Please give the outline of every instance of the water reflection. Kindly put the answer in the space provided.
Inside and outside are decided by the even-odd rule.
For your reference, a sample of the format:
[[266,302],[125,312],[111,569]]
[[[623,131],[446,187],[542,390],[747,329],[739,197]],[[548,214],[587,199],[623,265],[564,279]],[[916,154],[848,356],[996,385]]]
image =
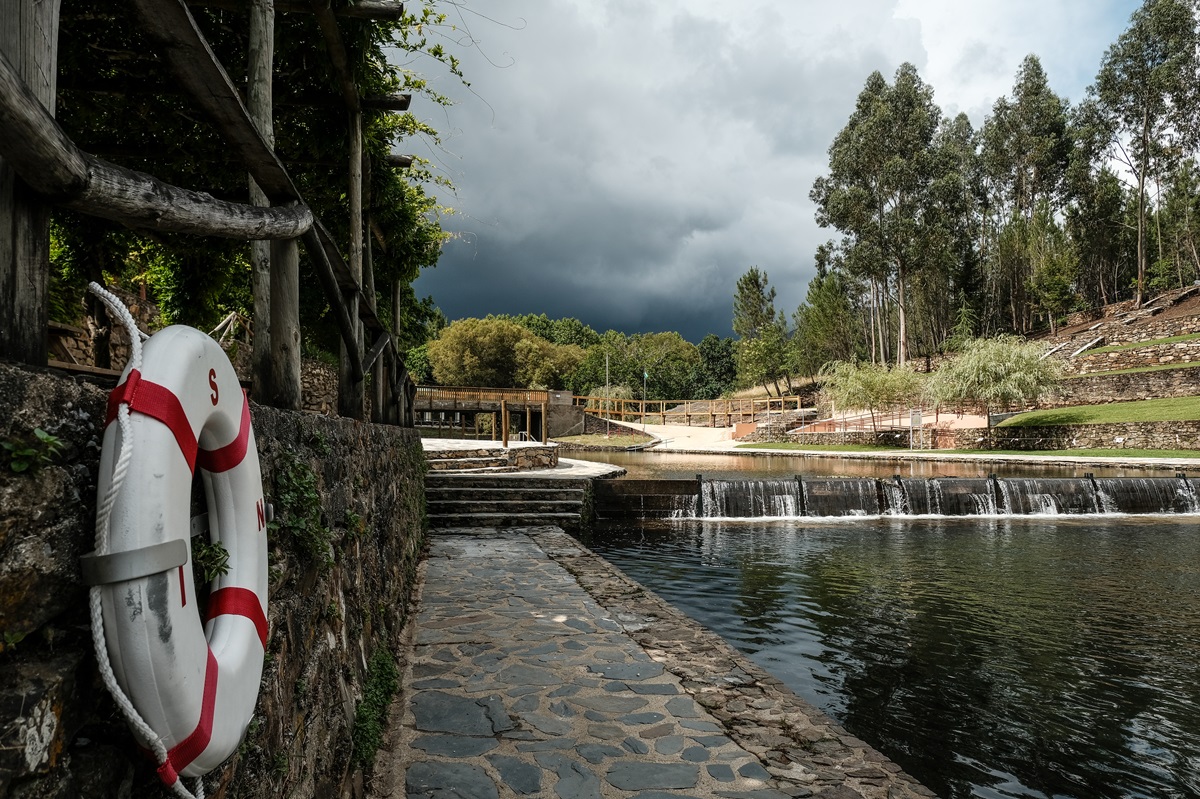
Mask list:
[[602,555],[729,640],[859,736],[872,742],[943,797],[1200,797],[1200,542],[1191,519],[1094,518],[872,519],[844,523],[774,522],[725,523],[693,520],[605,530],[591,543]]

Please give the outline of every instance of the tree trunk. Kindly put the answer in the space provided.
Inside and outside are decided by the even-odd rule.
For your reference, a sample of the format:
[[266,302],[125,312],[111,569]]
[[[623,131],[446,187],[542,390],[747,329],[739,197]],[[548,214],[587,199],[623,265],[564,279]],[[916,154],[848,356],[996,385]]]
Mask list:
[[[0,356],[35,365],[45,365],[47,358],[47,290],[49,271],[49,208],[18,175],[12,165],[0,159]],[[34,98],[53,116],[55,105],[59,12],[60,0],[0,0],[0,53],[14,65],[18,76],[32,91]]]
[[903,366],[907,363],[908,355],[908,340],[905,289],[906,271],[902,260],[897,262],[897,278],[898,332],[897,366]]

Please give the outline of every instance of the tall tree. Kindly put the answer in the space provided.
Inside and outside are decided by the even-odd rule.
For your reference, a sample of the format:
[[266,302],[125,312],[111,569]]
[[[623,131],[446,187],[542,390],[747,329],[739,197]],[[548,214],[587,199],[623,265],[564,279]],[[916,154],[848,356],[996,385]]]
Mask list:
[[1149,259],[1148,246],[1148,190],[1156,170],[1176,156],[1183,144],[1195,142],[1196,133],[1191,126],[1191,105],[1196,82],[1200,80],[1197,27],[1192,4],[1184,0],[1146,0],[1132,15],[1129,26],[1106,52],[1088,99],[1094,106],[1105,152],[1120,161],[1132,175],[1136,193],[1137,252],[1136,305],[1142,305]]
[[982,243],[989,280],[985,315],[990,327],[996,327],[999,315],[1007,313],[1007,328],[1025,333],[1032,324],[1029,299],[1027,295],[1032,269],[1024,248],[1000,247],[1005,230],[1012,228],[1027,231],[1038,204],[1046,202],[1057,212],[1064,196],[1064,180],[1070,161],[1073,141],[1070,135],[1067,103],[1051,90],[1039,59],[1029,54],[1018,70],[1011,97],[1003,97],[996,101],[982,129],[980,161],[985,182],[987,217],[986,235]]
[[767,383],[773,381],[779,394],[778,379],[781,375],[784,362],[787,335],[786,322],[781,322],[782,315],[777,312],[774,305],[776,290],[770,286],[767,273],[753,266],[738,279],[733,304],[733,329],[740,338],[737,348],[738,379],[745,385],[761,384],[769,392]]
[[924,264],[920,254],[925,234],[923,216],[934,165],[931,145],[941,117],[940,109],[934,104],[932,88],[923,82],[913,64],[902,64],[890,86],[877,71],[869,77],[848,123],[836,137],[830,149],[830,174],[817,179],[809,195],[818,206],[817,221],[823,226],[834,226],[859,244],[869,242],[879,260],[880,271],[870,276],[886,294],[888,283],[894,279],[897,313],[897,363],[905,363],[908,357],[907,289],[910,276]]

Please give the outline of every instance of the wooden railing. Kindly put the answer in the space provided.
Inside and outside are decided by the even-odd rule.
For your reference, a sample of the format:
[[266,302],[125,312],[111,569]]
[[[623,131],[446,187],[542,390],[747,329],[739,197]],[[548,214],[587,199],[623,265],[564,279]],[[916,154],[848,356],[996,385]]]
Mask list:
[[415,403],[415,408],[419,410],[424,408],[442,410],[460,407],[465,409],[483,404],[497,404],[504,402],[511,406],[540,406],[549,401],[549,392],[544,390],[471,387],[454,387],[418,386]]
[[575,396],[574,401],[575,407],[583,407],[591,414],[625,423],[671,424],[693,426],[729,427],[738,422],[751,422],[769,413],[795,412],[803,410],[803,399],[797,396],[785,397],[704,400],[645,400],[610,398],[590,396]]

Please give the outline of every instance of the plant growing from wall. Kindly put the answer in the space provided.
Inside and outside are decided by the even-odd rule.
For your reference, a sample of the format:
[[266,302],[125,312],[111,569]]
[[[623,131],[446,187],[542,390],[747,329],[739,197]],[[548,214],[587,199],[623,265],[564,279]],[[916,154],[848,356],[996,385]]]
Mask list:
[[208,584],[229,572],[229,553],[226,547],[220,542],[212,542],[204,535],[191,538],[191,551],[194,575],[197,584]]
[[318,489],[317,475],[307,463],[291,455],[283,455],[277,463],[275,482],[275,500],[278,511],[274,520],[270,524],[271,531],[292,535],[300,553],[312,562],[328,567],[333,562],[330,547],[332,533],[322,521],[322,501]]
[[21,473],[40,466],[50,464],[62,449],[62,443],[60,439],[40,428],[34,428],[34,441],[13,439],[0,442],[0,446],[7,455],[9,469],[14,472]]
[[371,766],[383,741],[384,724],[387,708],[397,689],[399,675],[393,655],[387,647],[379,647],[370,659],[364,686],[363,697],[356,709],[353,733],[353,749],[355,761],[364,766]]

